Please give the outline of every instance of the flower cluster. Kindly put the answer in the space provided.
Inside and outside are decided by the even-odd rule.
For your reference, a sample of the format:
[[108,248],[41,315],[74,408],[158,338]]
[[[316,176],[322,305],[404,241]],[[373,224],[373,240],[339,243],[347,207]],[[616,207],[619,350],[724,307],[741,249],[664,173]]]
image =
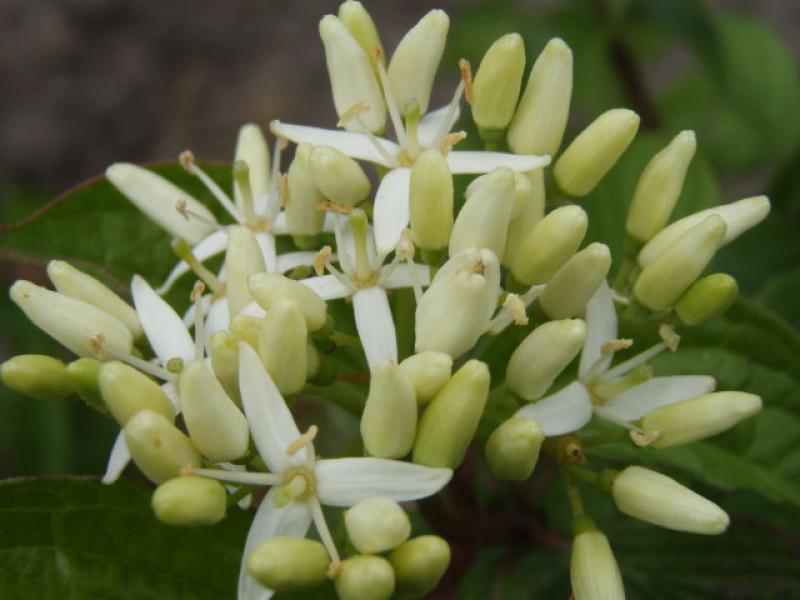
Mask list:
[[[319,24],[339,124],[330,130],[272,121],[273,152],[258,125],[242,126],[236,146],[230,195],[185,151],[179,162],[209,190],[231,222],[220,223],[209,208],[155,172],[130,164],[113,164],[105,175],[122,194],[173,237],[178,263],[157,290],[139,275],[131,281],[132,306],[95,278],[59,260],[47,266],[55,291],[21,280],[12,285],[11,297],[32,322],[80,358],[67,364],[48,356],[19,355],[1,366],[4,383],[35,398],[55,399],[75,394],[115,419],[121,428],[103,482],[112,484],[131,460],[156,485],[152,505],[158,519],[177,526],[218,523],[230,504],[258,505],[242,556],[238,598],[249,599],[315,586],[332,577],[340,598],[359,600],[422,596],[435,588],[451,560],[449,545],[437,535],[411,537],[411,522],[399,503],[420,500],[441,491],[464,458],[489,402],[514,406],[485,442],[486,463],[498,479],[528,480],[543,451],[561,467],[574,514],[571,584],[576,600],[624,597],[623,583],[608,541],[582,507],[578,481],[608,492],[622,513],[663,527],[702,534],[721,534],[729,523],[724,510],[666,476],[640,466],[595,469],[582,451],[583,445],[614,443],[665,448],[714,436],[761,409],[760,397],[737,391],[716,391],[713,376],[653,376],[650,359],[679,345],[679,332],[722,314],[736,300],[737,284],[728,274],[704,274],[716,251],[767,216],[770,202],[764,197],[748,198],[669,222],[695,149],[694,132],[681,131],[642,171],[625,223],[628,250],[609,285],[612,254],[603,242],[584,245],[588,216],[574,199],[590,194],[626,150],[638,131],[639,117],[629,109],[611,109],[598,117],[561,150],[572,92],[572,52],[560,38],[548,42],[525,78],[524,42],[518,34],[503,35],[487,50],[474,76],[467,60],[459,61],[460,81],[449,105],[429,111],[429,100],[450,25],[446,13],[433,9],[407,33],[388,60],[373,22],[360,2],[349,0]],[[316,425],[301,433],[290,408],[311,389],[323,399],[339,385],[351,386],[361,418],[357,448],[345,440],[339,458],[320,458],[315,452]],[[490,377],[484,340],[508,334],[513,326],[527,333],[507,359],[500,377]],[[458,151],[461,98],[465,98],[485,151]],[[184,317],[163,296],[189,272],[197,278]],[[350,361],[355,347],[363,367],[361,387],[337,375],[338,361]],[[347,540],[332,535],[323,506],[343,508]],[[461,203],[453,177],[473,175]],[[634,324],[647,333],[637,340],[619,337]],[[280,165],[290,142],[296,145],[288,169]],[[636,345],[658,332],[660,341],[640,351]],[[210,258],[225,253],[221,269],[208,267]],[[400,339],[413,339],[413,353],[401,349]],[[355,331],[345,331],[351,305]],[[318,540],[305,538],[313,522]],[[395,140],[383,137],[388,120]]]

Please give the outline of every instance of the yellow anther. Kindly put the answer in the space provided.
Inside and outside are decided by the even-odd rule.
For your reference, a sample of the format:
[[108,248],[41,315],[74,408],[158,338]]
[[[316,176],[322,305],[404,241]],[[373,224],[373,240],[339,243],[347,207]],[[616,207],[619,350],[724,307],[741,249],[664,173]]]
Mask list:
[[90,344],[98,360],[102,360],[105,358],[106,354],[104,347],[105,340],[102,333],[95,333],[90,339]]
[[324,211],[330,211],[345,215],[348,215],[352,213],[353,207],[350,205],[338,203],[330,201],[324,201],[326,202],[321,202],[314,205],[314,209],[321,212]]
[[291,199],[290,194],[288,182],[288,177],[285,175],[287,174],[279,173],[276,182],[278,193],[279,202],[282,207],[286,207],[289,203]]
[[307,431],[291,443],[289,445],[286,450],[287,455],[292,456],[304,447],[313,442],[318,432],[318,428],[316,425],[312,425]]
[[632,430],[630,433],[630,437],[632,441],[636,446],[641,447],[645,447],[651,444],[659,437],[660,433],[659,431],[641,432]]
[[615,353],[616,352],[630,348],[633,344],[633,339],[615,339],[609,341],[605,343],[601,346],[601,355],[607,356]]
[[194,154],[189,150],[185,150],[179,154],[179,161],[182,167],[189,172],[193,174],[193,170],[195,159]]
[[189,220],[188,204],[185,199],[180,199],[176,204],[176,208],[177,212],[187,220]]
[[440,151],[443,156],[447,156],[447,155],[453,148],[456,144],[463,140],[467,137],[467,132],[462,131],[451,133],[445,136],[440,145]]
[[342,568],[341,561],[337,560],[332,560],[330,564],[326,574],[329,579],[334,579],[338,575]]
[[677,350],[681,337],[676,333],[675,328],[667,324],[662,324],[659,328],[659,334],[662,340],[667,346],[671,352],[675,352]]
[[195,281],[190,297],[191,302],[197,302],[202,296],[206,288],[205,284],[201,281]]
[[526,311],[526,306],[518,294],[509,293],[504,301],[503,306],[513,318],[515,324],[520,325],[527,325],[529,321]]
[[473,83],[472,71],[470,62],[467,60],[462,58],[458,64],[461,77],[464,84],[464,96],[468,104],[472,105],[474,100]]
[[192,475],[193,473],[193,469],[191,465],[187,465],[183,467],[182,467],[180,471],[180,476],[183,477],[187,477]]
[[413,259],[415,254],[415,247],[412,238],[412,234],[410,229],[406,228],[401,233],[401,238],[397,245],[395,252],[398,260],[404,261]]
[[315,255],[313,263],[314,268],[315,272],[318,276],[322,276],[325,271],[325,266],[329,261],[332,254],[332,250],[330,246],[326,245]]
[[363,114],[369,111],[369,108],[366,102],[362,100],[358,102],[345,111],[345,112],[340,118],[339,122],[337,123],[337,127],[344,127],[354,120],[361,116]]

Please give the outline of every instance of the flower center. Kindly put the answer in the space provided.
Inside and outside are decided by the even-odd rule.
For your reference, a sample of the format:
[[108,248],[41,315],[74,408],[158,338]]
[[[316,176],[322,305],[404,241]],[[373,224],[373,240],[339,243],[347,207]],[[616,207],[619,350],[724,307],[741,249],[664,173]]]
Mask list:
[[304,467],[296,467],[286,471],[284,474],[283,484],[277,491],[275,499],[275,506],[280,508],[293,501],[304,501],[314,496],[316,489],[316,481],[313,473],[308,469]]

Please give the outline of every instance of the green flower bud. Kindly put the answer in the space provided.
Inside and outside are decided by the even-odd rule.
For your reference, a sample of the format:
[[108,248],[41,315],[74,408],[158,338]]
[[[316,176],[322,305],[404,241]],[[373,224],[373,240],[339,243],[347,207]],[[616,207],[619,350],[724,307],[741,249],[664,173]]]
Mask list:
[[399,365],[401,371],[411,384],[415,392],[416,400],[419,405],[424,405],[437,394],[450,378],[453,360],[449,355],[441,352],[427,351],[407,357]]
[[254,348],[258,348],[260,334],[265,324],[265,319],[260,317],[256,317],[249,315],[239,314],[230,321],[230,330],[236,337],[239,340],[247,343]]
[[368,196],[371,188],[369,180],[360,165],[354,160],[337,149],[326,146],[317,146],[312,150],[309,160],[309,168],[313,183],[324,197],[335,203],[352,206],[358,204]]
[[395,584],[395,576],[391,564],[383,557],[368,555],[359,555],[347,559],[341,562],[339,570],[335,578],[335,586],[340,600],[387,600],[393,595]]
[[131,352],[133,341],[130,330],[117,318],[86,302],[47,289],[23,280],[17,280],[10,289],[10,297],[18,305],[33,324],[77,355],[93,357],[106,351],[110,353],[127,355]]
[[250,290],[257,303],[265,310],[269,310],[278,299],[285,298],[296,302],[304,317],[309,331],[317,331],[325,325],[327,318],[327,310],[325,301],[311,288],[297,281],[276,273],[261,273],[251,277],[249,281]]
[[410,211],[410,224],[415,244],[424,250],[439,250],[447,246],[453,225],[453,182],[446,160],[438,149],[429,149],[422,152],[416,160],[411,170],[409,195]]
[[517,110],[508,128],[507,139],[510,149],[517,154],[537,154],[555,156],[560,146],[568,118],[573,78],[573,61],[571,49],[558,37],[549,41],[534,63]]
[[413,462],[427,466],[454,468],[460,464],[475,433],[487,400],[490,382],[489,370],[485,363],[474,359],[466,362],[430,402],[420,420],[413,452]]
[[339,6],[338,17],[366,53],[375,71],[377,62],[385,63],[384,53],[377,29],[371,17],[361,2],[354,0],[348,0]]
[[142,410],[130,419],[124,427],[126,444],[134,461],[143,473],[152,481],[158,484],[179,476],[184,468],[199,468],[201,463],[200,456],[188,437],[180,431],[165,417],[149,410]]
[[536,420],[517,417],[511,417],[497,427],[487,440],[485,451],[487,462],[493,474],[500,479],[519,481],[527,479],[532,473],[537,463],[542,443],[545,437]]
[[695,281],[680,298],[674,307],[678,316],[684,324],[691,326],[697,325],[705,321],[724,314],[736,300],[738,293],[738,284],[732,276],[721,273],[716,273]]
[[473,84],[472,116],[481,133],[482,139],[495,140],[509,124],[513,116],[520,93],[521,83],[525,65],[525,51],[523,39],[518,33],[510,33],[499,38],[491,45],[483,57],[476,73]]
[[549,317],[555,319],[560,319],[572,317],[582,312],[588,302],[605,279],[611,266],[611,256],[609,248],[605,244],[593,243],[575,254],[560,268],[549,282],[539,299],[539,304]]
[[348,535],[357,551],[364,554],[377,554],[397,547],[409,538],[411,531],[411,524],[408,516],[398,503],[391,499],[384,497],[372,497],[362,501],[346,511],[344,517]]
[[324,582],[329,566],[329,558],[324,546],[319,542],[305,538],[284,536],[276,536],[255,548],[247,558],[247,571],[263,585],[276,592],[292,592],[319,585]]
[[523,239],[515,252],[511,269],[516,280],[526,285],[542,284],[548,282],[576,251],[584,237],[588,226],[588,219],[584,210],[577,206],[562,206],[554,210],[544,217]]
[[696,149],[696,139],[693,131],[687,130],[681,132],[663,149],[650,160],[639,178],[632,203],[629,209],[626,222],[626,229],[629,235],[640,242],[647,242],[665,227],[681,193],[686,173]]
[[49,401],[59,401],[68,397],[74,389],[63,362],[50,356],[29,354],[15,356],[0,365],[0,377],[5,385],[19,393],[35,399]]
[[614,165],[635,137],[640,121],[638,114],[626,109],[612,109],[602,114],[577,136],[556,162],[554,169],[554,175],[560,189],[571,196],[580,197],[589,194]]
[[513,171],[505,167],[499,167],[475,181],[467,191],[466,200],[455,221],[449,242],[449,253],[452,257],[466,248],[490,249],[496,256],[501,256],[505,248],[507,232],[513,206],[514,198],[515,179]]
[[144,334],[135,309],[131,306],[105,285],[93,277],[75,268],[67,262],[54,260],[48,263],[47,272],[50,279],[58,292],[65,295],[90,304],[118,319],[128,328],[135,339],[139,338]]
[[591,528],[578,533],[574,539],[571,557],[570,574],[573,595],[576,600],[624,600],[625,594],[621,574],[607,538],[604,534],[595,528]]
[[634,293],[639,302],[654,311],[664,310],[673,305],[697,278],[711,261],[725,236],[726,226],[724,220],[717,215],[711,215],[685,233],[659,255],[655,260],[642,270],[634,285]]
[[720,507],[672,479],[666,476],[646,468],[630,465],[614,478],[612,485],[612,496],[619,510],[628,515],[641,520],[670,529],[700,534],[721,534],[726,530],[729,523],[729,517]]
[[555,379],[569,364],[581,349],[586,338],[586,325],[581,319],[565,319],[563,320],[546,322],[532,331],[513,352],[507,364],[506,381],[512,390],[526,400],[530,401],[540,398],[552,384]]
[[403,37],[392,55],[388,69],[389,86],[401,113],[406,116],[418,109],[421,115],[428,111],[430,95],[434,80],[444,49],[449,26],[449,17],[441,10],[436,9],[429,12]]
[[175,412],[171,402],[158,383],[131,366],[118,361],[113,361],[102,364],[98,376],[98,383],[100,392],[105,403],[112,415],[123,428],[133,416],[143,410],[151,411],[171,420],[175,417]]
[[284,201],[284,207],[288,229],[294,236],[314,236],[322,231],[325,217],[324,211],[318,210],[317,206],[324,201],[323,195],[317,188],[312,180],[309,161],[313,148],[311,144],[299,144],[296,149],[294,158],[287,172],[287,185],[288,193]]
[[307,348],[308,338],[306,322],[298,303],[285,297],[274,302],[267,313],[258,340],[258,351],[270,375],[281,394],[286,395],[298,392],[305,386],[307,371]]
[[741,421],[759,412],[763,406],[760,396],[743,392],[729,391],[712,393],[692,398],[657,409],[644,416],[641,421],[641,427],[647,432],[658,432],[658,436],[652,443],[652,447],[665,448],[701,440],[715,435],[733,427]]
[[218,481],[196,476],[188,476],[171,479],[159,485],[153,495],[151,504],[157,518],[168,525],[185,526],[212,525],[222,520],[225,516],[227,499],[225,489]]
[[411,598],[420,598],[435,589],[450,563],[451,554],[449,544],[439,536],[431,535],[425,535],[409,540],[397,548],[390,554],[389,559],[395,572],[397,590],[402,597]]
[[386,361],[376,366],[372,372],[368,397],[362,415],[360,427],[365,449],[370,455],[382,458],[400,458],[406,455],[413,447],[417,423],[417,404],[413,386],[394,362]]
[[239,358],[238,340],[233,334],[223,329],[212,334],[209,339],[210,358],[213,370],[229,397],[239,404],[240,399],[238,382]]
[[509,268],[513,262],[515,254],[521,243],[537,224],[543,219],[545,211],[545,194],[543,170],[538,169],[527,174],[515,173],[514,207],[512,211],[512,220],[509,225],[503,257],[503,264]]
[[[260,127],[252,123],[247,123],[239,129],[236,146],[234,162],[243,161],[248,167],[248,173],[250,189],[253,197],[258,198],[266,196],[269,192],[270,154],[266,139]],[[244,211],[245,203],[239,183],[234,179],[234,197],[237,207]]]
[[100,361],[90,358],[81,358],[66,365],[66,372],[74,391],[83,401],[96,410],[107,415],[108,409],[100,391],[99,382],[99,374],[102,364]]
[[263,273],[266,269],[263,254],[252,230],[246,227],[237,225],[228,227],[228,243],[225,261],[226,271],[226,288],[230,318],[233,318],[253,300],[248,283],[250,276],[259,273]]
[[181,372],[178,385],[182,411],[189,435],[197,449],[214,462],[231,461],[243,456],[247,450],[249,442],[249,428],[246,418],[225,392],[221,384],[209,367],[201,360],[192,360],[185,365]]
[[315,378],[319,371],[321,364],[321,360],[320,353],[312,343],[307,343],[307,369],[306,376],[307,380],[311,380]]

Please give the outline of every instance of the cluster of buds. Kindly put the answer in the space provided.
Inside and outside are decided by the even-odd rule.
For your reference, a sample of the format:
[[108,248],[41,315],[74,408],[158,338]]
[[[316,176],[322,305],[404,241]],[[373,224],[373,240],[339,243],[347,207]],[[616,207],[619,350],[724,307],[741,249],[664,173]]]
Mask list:
[[[581,430],[593,419],[607,421],[617,432],[609,442],[664,448],[714,436],[760,410],[761,398],[744,392],[716,390],[709,376],[655,377],[648,361],[680,343],[675,327],[691,327],[722,314],[737,298],[737,282],[726,273],[703,275],[718,249],[761,221],[770,209],[766,197],[748,198],[669,222],[695,149],[694,132],[682,132],[646,164],[624,225],[633,252],[623,258],[612,288],[607,282],[613,256],[605,243],[584,243],[588,227],[587,212],[570,200],[589,194],[625,152],[637,132],[640,118],[629,109],[610,109],[591,123],[562,151],[572,90],[572,52],[560,38],[547,43],[525,79],[526,53],[519,34],[503,35],[486,51],[473,78],[468,61],[459,61],[461,80],[448,106],[429,111],[431,90],[444,50],[450,20],[441,10],[430,11],[403,37],[388,62],[374,22],[359,1],[348,0],[319,24],[340,130],[329,130],[273,121],[274,152],[259,126],[247,124],[238,133],[230,195],[185,152],[179,162],[205,185],[232,222],[223,225],[205,205],[154,172],[131,164],[113,164],[105,174],[116,188],[172,237],[179,262],[157,290],[137,275],[131,283],[133,307],[98,280],[59,260],[47,267],[55,292],[20,280],[10,294],[33,323],[79,357],[69,364],[48,356],[16,356],[1,366],[5,384],[38,399],[59,400],[74,394],[115,419],[121,428],[103,481],[113,483],[131,459],[157,487],[151,504],[158,519],[175,526],[218,523],[232,503],[247,507],[267,487],[245,544],[238,594],[242,600],[313,587],[330,577],[344,600],[420,597],[435,588],[451,560],[448,542],[433,534],[411,538],[410,518],[398,503],[420,500],[441,490],[467,454],[489,401],[509,397],[518,408],[492,432],[485,444],[485,460],[498,479],[527,480],[544,453],[563,470],[573,510],[572,586],[576,600],[624,597],[623,583],[608,541],[582,508],[578,480],[607,492],[622,513],[665,528],[704,534],[720,534],[729,524],[725,511],[670,478],[642,467],[590,469],[581,447],[590,440]],[[335,398],[343,385],[356,400],[361,438],[354,455],[324,460],[315,453],[316,425],[301,433],[290,409],[306,396]],[[488,338],[506,335],[511,326],[526,332],[496,379],[486,363]],[[464,96],[486,150],[454,151],[466,134],[453,131]],[[617,332],[634,323],[658,330],[662,341],[635,354]],[[161,297],[190,272],[198,278],[184,317]],[[321,506],[343,508],[348,544],[334,541]],[[453,176],[476,174],[456,215]],[[355,326],[334,322],[332,307],[351,304]],[[353,348],[363,355],[357,379],[337,369],[353,361]],[[280,157],[291,141],[297,146],[284,173]],[[223,266],[215,272],[204,263],[224,252]],[[389,119],[396,140],[381,138]],[[313,521],[319,542],[305,537]],[[627,356],[612,367],[616,352]]]

